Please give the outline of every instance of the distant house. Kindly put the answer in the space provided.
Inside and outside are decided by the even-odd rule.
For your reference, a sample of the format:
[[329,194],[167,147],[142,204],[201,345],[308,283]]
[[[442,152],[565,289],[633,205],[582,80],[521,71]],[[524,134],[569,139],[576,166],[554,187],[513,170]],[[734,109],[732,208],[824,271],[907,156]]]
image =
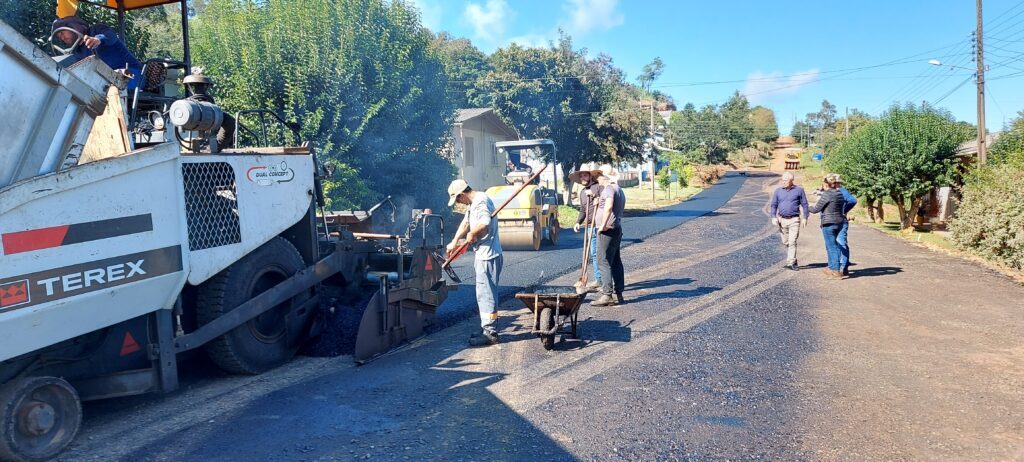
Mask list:
[[515,129],[507,124],[490,108],[458,109],[452,131],[454,142],[453,163],[459,170],[459,177],[465,180],[474,189],[483,190],[489,187],[504,184],[504,176],[506,169],[505,159],[499,155],[495,146],[495,142],[519,140],[519,136]]
[[[918,219],[920,224],[928,224],[939,227],[944,227],[955,212],[960,199],[959,192],[962,183],[934,188],[924,199],[921,212]],[[971,165],[977,164],[978,148],[977,139],[973,139],[961,144],[956,151],[955,157],[958,169],[964,174]],[[987,147],[991,147],[1000,137],[1001,132],[988,133],[985,143]]]

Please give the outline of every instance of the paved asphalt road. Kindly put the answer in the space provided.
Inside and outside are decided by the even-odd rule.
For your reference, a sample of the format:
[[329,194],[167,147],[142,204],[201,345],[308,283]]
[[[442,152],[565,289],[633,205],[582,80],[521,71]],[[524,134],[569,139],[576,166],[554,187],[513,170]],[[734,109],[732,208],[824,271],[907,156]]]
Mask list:
[[[447,303],[441,313],[451,325],[363,366],[354,366],[349,358],[300,358],[263,376],[204,379],[171,396],[142,399],[114,410],[89,405],[82,433],[64,460],[268,460],[272,461],[385,460],[483,461],[488,460],[1024,460],[1024,429],[1019,411],[1024,408],[1024,324],[1018,308],[1024,289],[977,266],[911,246],[862,227],[853,228],[854,278],[829,282],[820,275],[821,239],[815,224],[805,228],[800,257],[805,268],[797,273],[780,268],[783,251],[765,215],[766,187],[775,177],[765,174],[733,175],[693,200],[656,215],[628,220],[625,226],[635,242],[624,250],[628,304],[609,308],[582,306],[579,339],[563,338],[548,352],[529,331],[532,314],[506,295],[499,318],[501,345],[467,349],[466,338],[479,328],[468,301],[469,289]],[[538,274],[566,273],[579,258],[568,240],[554,252],[511,254],[503,294],[537,283]],[[940,297],[929,297],[927,287],[947,287]],[[571,284],[575,275],[567,274],[550,283]]]

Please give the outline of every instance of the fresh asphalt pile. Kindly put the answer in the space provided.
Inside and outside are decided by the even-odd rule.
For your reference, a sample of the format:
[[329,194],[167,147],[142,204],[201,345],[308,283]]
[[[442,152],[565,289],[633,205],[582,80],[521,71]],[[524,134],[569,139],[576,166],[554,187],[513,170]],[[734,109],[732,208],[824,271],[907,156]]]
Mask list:
[[321,311],[321,316],[318,320],[322,327],[320,335],[308,341],[299,353],[303,355],[315,357],[332,357],[352,354],[354,350],[356,337],[361,319],[372,297],[377,292],[367,292],[352,300],[343,301],[335,298],[329,299],[330,308]]

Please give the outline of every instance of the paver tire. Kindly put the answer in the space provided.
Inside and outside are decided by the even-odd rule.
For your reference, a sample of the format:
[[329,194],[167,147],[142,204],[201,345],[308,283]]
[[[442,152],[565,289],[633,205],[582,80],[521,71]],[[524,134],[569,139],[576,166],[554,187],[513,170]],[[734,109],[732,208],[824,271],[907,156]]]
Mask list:
[[[197,314],[200,325],[205,325],[295,274],[306,266],[293,244],[278,236],[247,255],[202,285],[198,291]],[[296,301],[304,300],[302,294],[265,312],[204,346],[210,358],[220,367],[229,373],[254,375],[267,371],[288,361],[298,349],[298,342],[289,341],[288,313],[297,307]]]

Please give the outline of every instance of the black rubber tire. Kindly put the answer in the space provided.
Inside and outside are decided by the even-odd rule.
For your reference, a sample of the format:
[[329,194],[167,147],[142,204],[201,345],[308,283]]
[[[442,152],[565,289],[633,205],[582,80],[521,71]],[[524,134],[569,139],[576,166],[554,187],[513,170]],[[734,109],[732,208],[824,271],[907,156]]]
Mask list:
[[[295,274],[306,266],[301,256],[292,244],[283,238],[276,237],[232,265],[200,286],[197,296],[197,317],[200,325],[205,325],[274,285]],[[229,373],[253,375],[261,373],[283,364],[292,358],[298,349],[298,342],[290,342],[285,320],[287,313],[296,308],[294,301],[300,297],[284,303],[241,325],[207,344],[205,348],[210,358],[220,367]]]
[[543,231],[536,217],[532,219],[532,227],[533,233],[531,247],[532,251],[539,251],[541,247],[542,239],[543,235]]
[[[542,308],[540,316],[540,330],[547,332],[551,330],[554,325],[553,310],[550,308]],[[545,350],[551,350],[553,347],[555,335],[553,334],[541,334],[540,336],[542,344]]]
[[[82,409],[78,394],[70,384],[60,377],[26,377],[13,380],[0,388],[0,460],[9,461],[40,461],[52,459],[61,453],[74,439],[81,425]],[[44,411],[52,421],[52,426],[40,435],[27,435],[19,422],[32,402],[45,403],[50,411]],[[45,443],[38,447],[33,447],[41,443]]]
[[560,227],[556,217],[553,215],[548,219],[550,224],[547,242],[554,246],[557,245],[560,231]]

